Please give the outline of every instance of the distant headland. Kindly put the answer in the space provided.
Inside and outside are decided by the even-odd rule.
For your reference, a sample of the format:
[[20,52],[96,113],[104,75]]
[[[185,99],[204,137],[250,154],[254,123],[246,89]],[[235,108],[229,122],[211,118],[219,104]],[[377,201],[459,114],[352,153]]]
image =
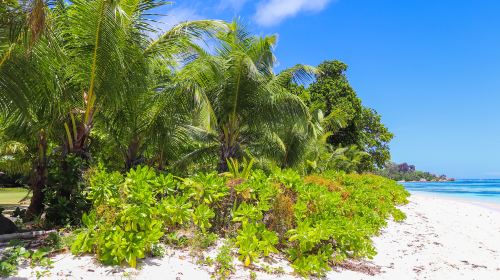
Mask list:
[[405,182],[444,182],[455,181],[455,178],[449,178],[445,175],[438,175],[423,171],[416,170],[415,165],[411,165],[407,163],[403,163],[399,164],[395,163],[389,163],[382,169],[380,169],[375,172],[377,174],[391,179],[396,181]]

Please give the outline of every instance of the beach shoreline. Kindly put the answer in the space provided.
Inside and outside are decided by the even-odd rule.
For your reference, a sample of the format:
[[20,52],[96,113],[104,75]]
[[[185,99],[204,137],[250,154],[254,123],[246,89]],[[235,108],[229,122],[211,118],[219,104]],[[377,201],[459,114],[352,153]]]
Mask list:
[[[400,207],[407,215],[407,219],[399,224],[391,220],[378,236],[374,237],[373,241],[378,253],[373,260],[364,260],[360,262],[352,262],[335,268],[327,274],[326,279],[485,279],[500,279],[500,215],[500,211],[486,207],[483,203],[426,194],[412,192],[409,204]],[[49,279],[119,279],[126,277],[133,279],[209,279],[213,268],[196,264],[196,260],[188,251],[170,249],[164,258],[145,260],[139,270],[101,266],[90,256],[74,257],[67,253],[55,257],[54,267],[50,271]],[[256,271],[257,279],[300,279],[292,271],[289,263],[277,256],[274,265],[282,267],[285,274],[268,274],[262,271]],[[239,261],[235,260],[236,272],[230,279],[249,279],[250,273]],[[22,268],[16,277],[34,278],[32,268]],[[214,257],[216,249],[208,250],[205,255]]]
[[498,202],[493,200],[481,199],[473,197],[466,197],[452,196],[445,194],[437,193],[422,191],[416,191],[412,190],[408,192],[410,192],[412,196],[423,197],[430,199],[441,199],[447,201],[454,202],[458,202],[468,204],[470,204],[484,208],[495,211],[500,212],[500,201]]

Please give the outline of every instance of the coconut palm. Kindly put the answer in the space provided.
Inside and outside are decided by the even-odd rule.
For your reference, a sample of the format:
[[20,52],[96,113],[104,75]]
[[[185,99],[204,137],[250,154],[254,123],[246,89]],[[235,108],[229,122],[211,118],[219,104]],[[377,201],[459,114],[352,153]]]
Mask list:
[[[0,29],[2,34],[6,34],[5,30],[13,31],[14,37],[1,37],[2,41],[0,45],[5,46],[0,67],[0,106],[3,120],[0,126],[3,135],[7,136],[9,140],[17,141],[26,145],[33,159],[33,169],[31,177],[31,186],[33,190],[32,202],[28,210],[28,214],[36,214],[41,212],[43,204],[43,188],[46,184],[47,176],[47,157],[48,139],[57,134],[56,124],[64,108],[67,98],[64,93],[60,74],[64,64],[64,55],[57,40],[44,24],[47,11],[42,1],[34,1],[31,9],[24,9],[24,5],[14,5],[7,12],[9,19]],[[42,19],[35,24],[35,16]]]
[[[174,65],[173,61],[187,52],[198,48],[191,40],[209,33],[209,29],[219,30],[225,26],[222,22],[208,20],[182,23],[152,40],[149,35],[153,30],[147,12],[166,3],[162,1],[150,0],[135,1],[127,0],[116,1],[108,0],[77,0],[68,5],[65,1],[58,1],[49,8],[41,0],[33,0],[32,9],[24,9],[22,5],[12,4],[12,9],[0,10],[4,14],[8,14],[10,19],[0,28],[0,49],[2,57],[0,68],[0,105],[4,119],[1,127],[10,138],[28,141],[35,159],[32,184],[33,198],[28,212],[36,215],[42,211],[43,191],[47,178],[47,150],[50,142],[61,143],[63,156],[72,152],[86,159],[90,157],[88,146],[97,115],[101,112],[103,127],[116,124],[129,133],[118,133],[110,139],[125,139],[125,147],[130,148],[144,129],[144,119],[141,113],[148,110],[144,107],[136,108],[147,103],[135,101],[145,100],[152,92],[150,63],[160,60],[166,65]],[[3,36],[13,33],[17,36]],[[129,117],[123,117],[126,111]],[[18,29],[19,24],[22,28],[16,33]]]
[[[206,139],[211,143],[217,143],[219,158],[218,171],[228,171],[227,162],[228,158],[239,158],[246,154],[251,154],[257,152],[259,145],[265,138],[266,133],[282,127],[284,123],[291,123],[307,125],[308,114],[307,109],[300,99],[287,91],[283,85],[293,77],[297,79],[300,75],[296,73],[304,74],[307,67],[298,68],[281,76],[274,75],[273,68],[276,60],[273,53],[273,48],[276,42],[276,36],[258,37],[252,36],[241,26],[236,22],[232,22],[229,32],[219,33],[217,37],[218,41],[215,45],[215,55],[206,55],[186,66],[177,77],[188,84],[187,88],[201,93],[201,103],[206,105],[205,123],[210,123],[210,128],[207,132]],[[206,149],[213,149],[215,145],[206,145]]]
[[21,1],[13,0],[4,0],[0,7],[0,66],[11,57],[9,56],[20,48],[25,48],[33,45],[45,30],[46,8],[45,4],[43,0],[25,0]]
[[70,61],[65,70],[74,91],[78,97],[78,102],[68,111],[64,126],[66,134],[65,147],[67,151],[86,157],[88,141],[95,122],[95,113],[100,112],[103,119],[104,127],[110,128],[114,126],[120,128],[107,130],[112,133],[111,138],[115,140],[117,146],[130,151],[125,153],[126,162],[133,161],[140,142],[140,136],[146,127],[147,117],[143,113],[149,111],[147,100],[159,85],[157,69],[156,65],[161,64],[164,72],[166,67],[174,67],[178,59],[190,55],[197,46],[191,42],[195,39],[226,26],[222,21],[204,20],[185,22],[177,25],[165,32],[154,28],[152,21],[148,16],[151,10],[165,4],[165,1],[151,0],[134,1],[128,0],[115,1],[107,0],[77,0],[68,5],[61,1],[53,11],[57,16],[55,23],[60,33],[64,48]]
[[[264,140],[253,144],[259,148],[254,149],[259,157],[265,157],[273,160],[280,168],[287,168],[296,167],[305,160],[311,146],[323,131],[321,124],[322,120],[322,115],[320,111],[316,111],[311,114],[306,114],[303,122],[295,122],[283,121],[272,127],[274,130],[261,131]],[[298,65],[280,72],[272,81],[275,85],[289,90],[291,84],[302,84],[310,82],[318,71],[316,68],[305,65]]]

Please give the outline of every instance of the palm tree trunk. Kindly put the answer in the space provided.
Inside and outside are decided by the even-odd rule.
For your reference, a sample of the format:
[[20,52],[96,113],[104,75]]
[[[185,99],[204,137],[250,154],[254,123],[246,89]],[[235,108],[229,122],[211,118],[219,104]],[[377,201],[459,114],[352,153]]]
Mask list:
[[220,134],[219,139],[221,143],[221,147],[219,160],[218,169],[217,169],[219,173],[227,172],[229,170],[227,160],[230,158],[236,158],[238,154],[238,140],[237,142],[238,134],[236,117],[230,117],[229,123],[223,126]]
[[229,170],[227,160],[230,158],[236,158],[237,156],[237,146],[235,146],[223,144],[221,147],[219,161],[218,165],[218,169],[217,169],[219,173],[227,172]]
[[34,168],[31,180],[31,186],[33,193],[26,215],[28,219],[33,218],[41,214],[43,210],[44,195],[43,190],[46,185],[48,172],[47,167],[47,141],[45,133],[42,129],[39,134],[38,153],[37,158],[34,164]]
[[78,128],[76,138],[73,149],[69,151],[79,156],[83,159],[85,160],[90,158],[90,156],[86,148],[87,142],[88,139],[91,131],[92,126],[87,124],[82,123]]
[[134,137],[136,138],[132,139],[128,146],[127,150],[125,154],[125,167],[127,171],[132,168],[137,164],[138,156],[139,156],[140,140],[138,137]]

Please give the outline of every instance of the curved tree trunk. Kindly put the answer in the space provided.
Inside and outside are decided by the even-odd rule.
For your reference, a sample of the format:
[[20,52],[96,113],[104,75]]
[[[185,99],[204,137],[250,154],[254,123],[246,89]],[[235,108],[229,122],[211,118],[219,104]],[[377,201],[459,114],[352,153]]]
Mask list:
[[30,219],[41,214],[43,210],[44,194],[43,192],[47,182],[47,177],[48,173],[47,166],[47,141],[46,136],[43,130],[39,132],[38,149],[38,154],[34,164],[34,171],[32,175],[31,182],[31,186],[33,194],[26,214],[27,218]]

